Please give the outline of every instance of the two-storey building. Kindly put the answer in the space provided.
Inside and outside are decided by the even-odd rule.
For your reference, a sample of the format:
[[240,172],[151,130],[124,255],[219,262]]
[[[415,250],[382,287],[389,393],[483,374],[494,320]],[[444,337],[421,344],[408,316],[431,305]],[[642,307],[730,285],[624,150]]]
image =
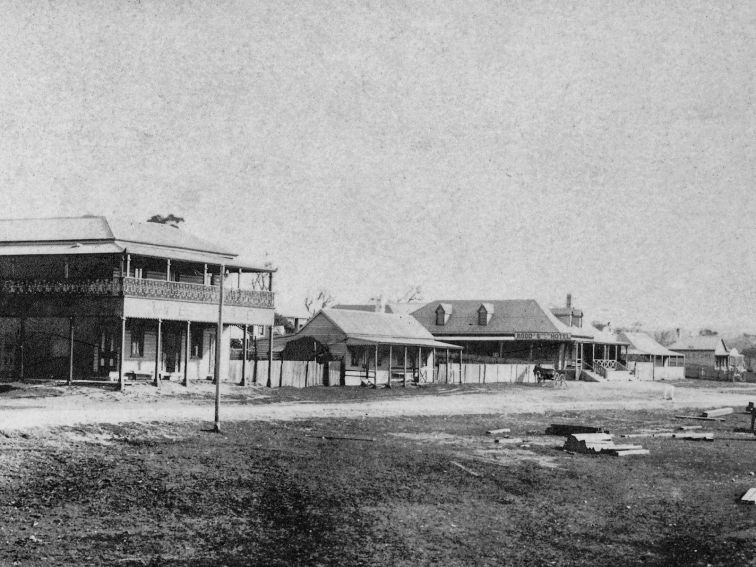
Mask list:
[[[138,378],[206,379],[214,374],[215,348],[221,348],[221,379],[226,379],[230,348],[231,327],[241,328],[245,339],[251,326],[271,328],[274,318],[273,269],[241,260],[236,253],[191,235],[178,228],[162,224],[126,222],[102,217],[0,220],[0,380],[35,378],[112,379]],[[223,286],[223,329],[218,340],[218,318],[221,281]]]

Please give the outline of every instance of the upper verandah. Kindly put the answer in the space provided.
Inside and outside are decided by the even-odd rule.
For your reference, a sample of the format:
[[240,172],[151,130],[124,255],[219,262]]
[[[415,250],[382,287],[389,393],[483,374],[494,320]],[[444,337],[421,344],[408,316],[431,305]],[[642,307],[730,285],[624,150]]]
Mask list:
[[182,262],[225,266],[229,269],[240,269],[245,272],[274,272],[275,268],[240,258],[238,254],[224,247],[197,237],[180,229],[167,225],[155,223],[126,221],[98,216],[25,219],[0,219],[0,256],[68,256],[118,254],[173,260]]

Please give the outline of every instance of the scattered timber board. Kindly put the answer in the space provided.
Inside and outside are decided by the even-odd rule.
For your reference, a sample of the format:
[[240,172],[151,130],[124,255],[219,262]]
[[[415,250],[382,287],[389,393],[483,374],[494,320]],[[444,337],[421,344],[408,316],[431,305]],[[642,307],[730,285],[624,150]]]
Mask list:
[[450,465],[451,464],[457,467],[471,475],[475,477],[480,477],[480,474],[474,471],[455,461],[450,461]]
[[339,440],[351,440],[358,441],[373,442],[377,440],[375,438],[360,436],[348,436],[326,435],[309,435],[306,437],[318,438],[316,439]]
[[495,429],[486,431],[487,436],[488,435],[492,435],[510,433],[512,429],[508,428],[503,428],[499,429]]
[[611,455],[620,457],[636,455],[647,455],[651,452],[647,449],[632,449],[630,450],[620,450],[610,453]]
[[493,443],[500,444],[513,444],[524,443],[525,441],[524,439],[520,438],[496,438]]
[[750,488],[740,499],[742,503],[749,504],[753,505],[756,504],[756,488]]
[[671,436],[676,439],[693,440],[698,440],[713,441],[714,437],[713,433],[678,433]]
[[702,417],[712,418],[713,417],[719,417],[730,414],[734,413],[733,407],[725,407],[727,408],[722,408],[707,410],[702,413]]
[[570,424],[552,424],[546,429],[545,434],[549,435],[564,436],[568,436],[573,434],[588,433],[609,433],[609,431],[601,427],[589,426]]
[[679,426],[677,429],[685,431],[697,429],[701,429],[704,427],[701,425],[691,425],[687,426]]
[[713,417],[694,416],[684,415],[677,415],[673,417],[676,419],[688,419],[708,421],[725,421],[725,418]]

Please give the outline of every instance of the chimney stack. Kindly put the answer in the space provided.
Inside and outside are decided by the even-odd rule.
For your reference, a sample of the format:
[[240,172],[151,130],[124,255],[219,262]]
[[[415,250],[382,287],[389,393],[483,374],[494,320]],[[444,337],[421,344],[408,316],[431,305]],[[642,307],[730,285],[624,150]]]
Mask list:
[[570,293],[568,293],[566,297],[566,306],[567,308],[571,308],[572,306],[572,294]]

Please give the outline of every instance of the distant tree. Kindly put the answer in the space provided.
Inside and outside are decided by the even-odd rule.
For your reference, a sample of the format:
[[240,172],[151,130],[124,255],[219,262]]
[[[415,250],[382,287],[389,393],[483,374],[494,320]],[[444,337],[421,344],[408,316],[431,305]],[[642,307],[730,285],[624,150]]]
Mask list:
[[653,336],[654,340],[660,344],[666,347],[671,345],[676,342],[677,338],[677,333],[675,329],[664,329],[655,331]]
[[293,322],[289,319],[278,313],[274,313],[274,326],[280,326],[284,327],[286,334],[290,334],[296,331]]
[[376,311],[384,313],[386,305],[391,303],[398,304],[424,302],[424,297],[421,286],[417,285],[413,285],[406,290],[403,294],[395,296],[389,296],[384,293],[377,294],[370,298],[369,302],[376,306]]
[[177,229],[179,224],[185,221],[184,217],[179,217],[171,213],[166,216],[159,215],[154,215],[147,220],[147,222],[162,224],[166,224]]
[[621,332],[641,332],[643,327],[643,322],[637,321],[627,326],[621,326],[616,328],[616,331]]
[[304,304],[308,312],[312,316],[322,309],[327,308],[336,303],[336,300],[329,290],[325,289],[320,289],[315,292],[311,292],[304,300]]
[[424,301],[424,297],[421,286],[417,285],[413,285],[400,297],[396,301],[396,303],[411,303],[420,302]]
[[591,325],[600,331],[602,331],[611,324],[609,323],[605,323],[598,321],[592,321]]
[[699,334],[701,336],[717,336],[719,332],[706,328],[702,329],[700,329]]

